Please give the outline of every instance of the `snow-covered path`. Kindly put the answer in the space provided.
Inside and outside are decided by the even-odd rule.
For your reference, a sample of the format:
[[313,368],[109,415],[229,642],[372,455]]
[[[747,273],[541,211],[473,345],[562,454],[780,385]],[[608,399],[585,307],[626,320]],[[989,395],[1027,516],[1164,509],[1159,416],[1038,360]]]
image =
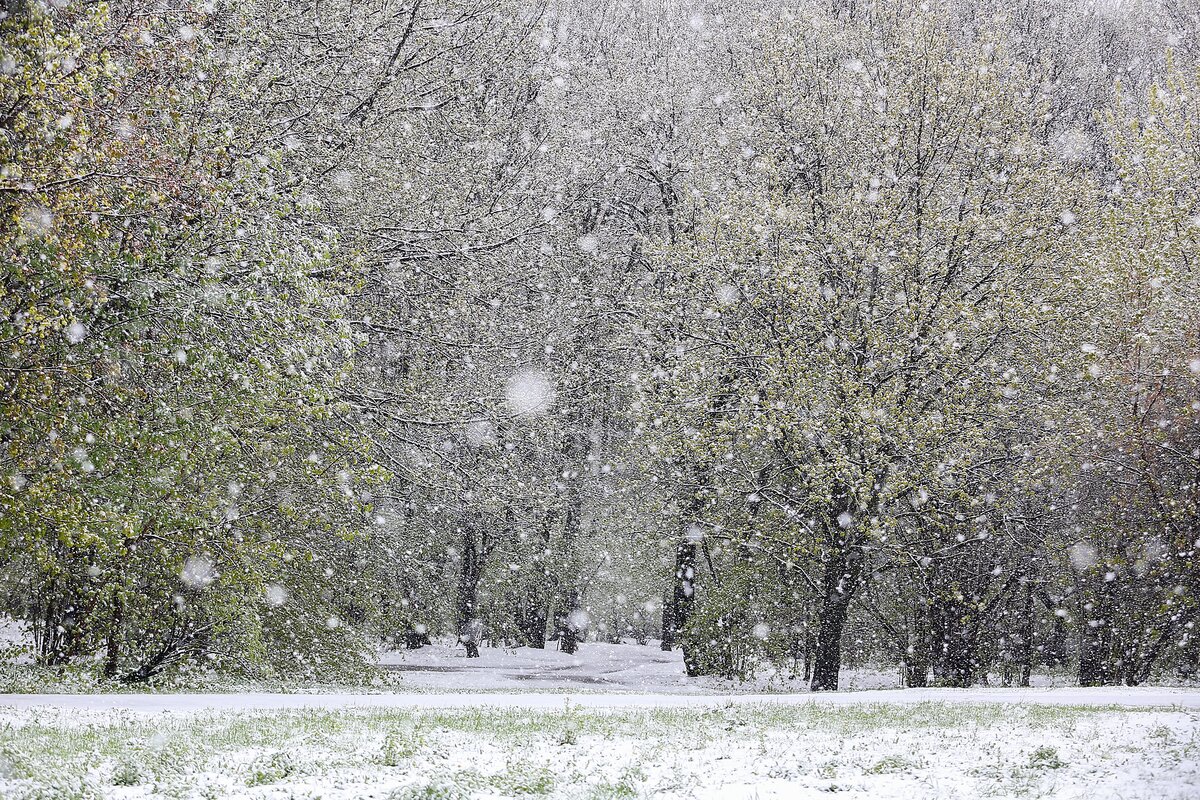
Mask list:
[[351,694],[268,694],[264,693],[198,694],[0,695],[0,709],[24,709],[36,707],[89,710],[119,709],[140,712],[192,712],[206,710],[261,710],[299,708],[330,709],[360,708],[459,709],[489,708],[530,710],[595,709],[713,708],[747,704],[799,705],[816,704],[835,706],[937,702],[956,704],[988,704],[1110,706],[1139,708],[1168,707],[1200,710],[1200,689],[1104,687],[1028,689],[1004,688],[879,690],[829,693],[705,695],[609,693],[503,693]]

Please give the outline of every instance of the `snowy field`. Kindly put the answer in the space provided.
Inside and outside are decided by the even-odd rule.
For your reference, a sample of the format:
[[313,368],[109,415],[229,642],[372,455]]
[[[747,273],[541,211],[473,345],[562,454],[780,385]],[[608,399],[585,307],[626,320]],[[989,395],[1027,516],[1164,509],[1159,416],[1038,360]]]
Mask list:
[[313,800],[549,797],[553,798],[813,798],[837,795],[868,798],[1194,798],[1200,795],[1200,713],[1194,708],[1126,708],[942,702],[899,704],[884,702],[722,705],[711,699],[674,697],[695,707],[587,710],[559,695],[539,709],[497,703],[546,695],[470,695],[465,708],[436,708],[430,702],[451,695],[420,695],[406,708],[254,710],[262,698],[249,697],[240,711],[138,711],[69,707],[0,708],[0,796],[17,800],[39,798],[305,798]]
[[[379,663],[397,683],[404,691],[529,691],[533,690],[696,694],[794,693],[807,691],[807,683],[802,677],[765,668],[751,680],[742,682],[723,680],[712,677],[687,678],[680,649],[664,653],[653,639],[648,645],[586,642],[575,655],[567,655],[557,651],[552,643],[544,650],[528,648],[482,648],[478,659],[467,659],[463,647],[441,642],[414,650],[381,652]],[[852,691],[901,688],[899,668],[842,668],[839,688]],[[1035,673],[1031,683],[1036,687],[1069,686],[1074,683],[1074,675],[1053,676]],[[999,683],[998,676],[992,676],[992,683]]]
[[[534,690],[621,691],[694,694],[744,692],[793,692],[805,689],[805,680],[769,670],[749,682],[738,683],[711,678],[689,679],[685,674],[681,650],[663,652],[653,640],[647,645],[587,642],[573,655],[562,654],[550,643],[547,649],[482,647],[479,658],[467,659],[463,647],[441,642],[414,650],[382,652],[379,662],[405,689],[439,691],[449,690],[526,691]],[[842,684],[847,689],[889,688],[899,686],[898,670],[844,669]]]
[[450,800],[473,798],[795,798],[841,796],[869,798],[1200,798],[1200,690],[1162,687],[1088,689],[1059,687],[904,690],[887,671],[844,670],[842,683],[858,690],[813,694],[780,676],[738,686],[684,677],[679,655],[648,647],[588,643],[575,657],[554,651],[487,649],[475,660],[444,644],[381,656],[389,682],[362,690],[295,686],[286,693],[219,693],[158,692],[0,695],[0,797],[15,800],[42,798],[199,798]]

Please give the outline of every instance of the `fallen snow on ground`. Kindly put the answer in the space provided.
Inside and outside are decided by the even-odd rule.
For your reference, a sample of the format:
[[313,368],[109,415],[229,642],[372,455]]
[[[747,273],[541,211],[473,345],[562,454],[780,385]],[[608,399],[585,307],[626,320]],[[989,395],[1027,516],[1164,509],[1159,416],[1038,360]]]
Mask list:
[[[799,705],[748,704],[725,708],[592,712],[561,706],[554,711],[529,709],[301,711],[141,714],[123,711],[0,708],[0,796],[14,800],[51,797],[86,797],[143,800],[151,798],[266,798],[428,800],[527,797],[590,800],[645,797],[714,800],[800,800],[838,794],[859,799],[1028,797],[1179,800],[1200,796],[1200,715],[1193,711],[1124,710],[954,703],[832,705],[812,702]],[[694,703],[700,699],[673,695],[673,700]]]
[[[551,642],[546,649],[483,647],[478,658],[467,658],[462,647],[440,642],[414,650],[387,651],[380,654],[379,665],[399,674],[403,684],[418,689],[443,690],[527,691],[541,689],[563,689],[701,694],[728,693],[796,692],[807,690],[806,681],[792,673],[765,668],[750,680],[736,682],[710,678],[687,678],[680,649],[663,652],[653,640],[647,645],[585,642],[574,655],[557,651]],[[840,678],[840,688],[853,690],[900,687],[899,669],[843,668]],[[1036,683],[1049,684],[1046,676],[1037,676]]]
[[143,713],[192,712],[205,710],[340,709],[471,709],[552,710],[570,707],[589,710],[714,709],[736,706],[867,706],[876,704],[907,705],[934,702],[966,705],[1005,704],[1020,706],[1065,706],[1200,709],[1200,689],[1142,687],[976,688],[968,689],[904,689],[822,693],[698,695],[615,693],[491,693],[487,692],[391,693],[273,693],[51,694],[22,694],[0,695],[0,711],[43,708],[86,710],[118,709]]
[[440,645],[380,657],[410,691],[187,694],[171,693],[0,695],[0,797],[16,800],[50,797],[134,799],[187,798],[454,800],[534,796],[586,800],[646,797],[713,800],[816,798],[835,792],[861,798],[970,798],[1023,796],[1065,798],[1200,798],[1200,689],[1148,687],[896,689],[890,672],[844,669],[842,683],[857,690],[815,694],[780,676],[738,685],[686,678],[679,656],[656,648],[592,643],[572,657],[552,650],[485,649],[480,659],[466,659],[458,649]]
[[527,690],[569,688],[609,691],[674,692],[706,692],[708,687],[685,676],[681,651],[662,651],[659,647],[618,644],[584,643],[575,654],[568,655],[557,651],[551,642],[547,649],[484,647],[477,658],[467,658],[463,648],[440,643],[416,649],[382,652],[379,662],[384,668],[399,672],[402,682],[415,688],[462,690]]

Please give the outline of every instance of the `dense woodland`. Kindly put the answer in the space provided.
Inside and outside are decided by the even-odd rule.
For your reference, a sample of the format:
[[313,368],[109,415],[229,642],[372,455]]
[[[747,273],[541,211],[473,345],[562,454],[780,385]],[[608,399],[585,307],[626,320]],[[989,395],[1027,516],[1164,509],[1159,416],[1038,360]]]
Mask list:
[[745,678],[769,666],[831,690],[843,665],[898,667],[909,686],[1028,682],[1031,673],[1057,669],[1088,685],[1196,678],[1200,659],[1200,69],[1200,15],[1189,0],[930,0],[697,0],[209,0],[7,0],[0,41],[0,603],[31,632],[36,662],[135,683],[183,669],[247,676],[349,676],[377,652],[455,636],[469,656],[495,644],[575,651],[596,640],[682,649],[688,674]]

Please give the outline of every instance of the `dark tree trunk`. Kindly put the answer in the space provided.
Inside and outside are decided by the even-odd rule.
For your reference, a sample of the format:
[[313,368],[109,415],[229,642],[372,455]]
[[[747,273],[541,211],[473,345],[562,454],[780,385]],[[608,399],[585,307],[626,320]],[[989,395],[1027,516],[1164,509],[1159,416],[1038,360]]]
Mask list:
[[[564,547],[570,563],[564,598],[564,606],[560,619],[558,645],[561,652],[572,654],[577,651],[580,638],[580,629],[582,625],[580,579],[576,549],[581,530],[582,498],[582,489],[579,475],[574,475],[569,479],[567,501],[565,509],[563,535]],[[579,461],[571,457],[567,462],[573,466]],[[582,443],[576,443],[573,447],[582,447]],[[576,455],[573,449],[568,453]]]
[[927,598],[923,596],[918,598],[912,612],[912,621],[911,638],[907,644],[904,656],[904,685],[909,688],[925,688],[928,684],[931,657],[929,607]]
[[524,645],[536,649],[544,649],[546,640],[546,630],[548,618],[548,611],[545,599],[539,596],[537,592],[530,591],[523,594],[517,603],[516,616],[516,623]]
[[[686,675],[696,678],[701,672],[698,654],[694,650],[694,643],[687,641],[683,635],[694,610],[695,602],[699,541],[699,537],[692,532],[700,531],[699,524],[708,501],[703,491],[697,490],[690,499],[681,537],[676,544],[675,565],[671,584],[663,610],[662,647],[664,651],[673,649],[676,644],[682,645]],[[703,484],[707,469],[698,469],[698,484]]]
[[929,665],[927,657],[919,660],[911,657],[905,664],[905,675],[904,673],[905,685],[908,688],[924,688],[928,686]]
[[1084,627],[1080,649],[1079,680],[1080,686],[1086,687],[1107,685],[1111,682],[1107,674],[1106,647],[1101,637]]
[[688,539],[685,535],[676,546],[675,567],[670,588],[666,594],[666,602],[663,609],[662,640],[662,650],[669,651],[681,642],[683,632],[694,608],[695,580],[697,557],[696,543]]
[[480,637],[479,624],[477,617],[478,606],[477,602],[478,584],[483,566],[484,554],[479,546],[474,531],[469,528],[463,528],[461,540],[460,569],[455,606],[457,635],[464,646],[468,658],[479,658],[478,642]]
[[[545,649],[547,639],[547,627],[551,620],[551,613],[557,580],[545,559],[544,553],[549,553],[553,539],[555,519],[552,514],[548,513],[542,517],[541,536],[543,555],[538,556],[536,561],[541,580],[534,585],[526,588],[518,600],[518,625],[526,645],[535,649]],[[549,640],[558,641],[557,617]]]
[[843,545],[839,547],[826,565],[822,581],[823,594],[819,608],[817,639],[810,686],[812,691],[825,691],[838,689],[841,660],[841,641],[850,604],[858,587],[861,573],[861,554]]
[[106,652],[103,670],[104,677],[110,679],[117,677],[120,665],[120,651],[121,629],[123,625],[124,601],[118,587],[113,589],[113,607],[106,637]]
[[1023,616],[1019,634],[1019,640],[1016,644],[1016,656],[1019,685],[1023,687],[1029,687],[1032,668],[1034,649],[1033,643],[1035,632],[1035,607],[1033,599],[1033,581],[1028,579],[1023,582]]
[[1046,663],[1057,667],[1065,665],[1068,660],[1068,648],[1069,634],[1067,626],[1063,618],[1055,615],[1053,619],[1050,640],[1043,651],[1042,656]]
[[941,685],[964,688],[973,684],[976,671],[976,635],[971,623],[973,611],[955,599],[947,597],[937,597],[931,607],[932,628],[935,655],[934,662],[934,672]]
[[532,617],[532,622],[533,630],[526,630],[526,646],[535,649],[545,649],[546,641],[546,628],[548,620],[547,614],[545,608],[539,608],[534,613]]
[[562,628],[560,632],[558,644],[560,651],[567,654],[573,654],[577,651],[579,643],[579,629],[580,591],[574,586],[568,590],[566,600],[566,613],[563,617]]
[[674,620],[673,591],[674,580],[672,585],[664,588],[662,602],[662,622],[660,636],[660,650],[668,652],[672,651],[674,647],[676,625]]
[[1093,686],[1116,685],[1121,682],[1119,665],[1113,663],[1112,652],[1112,629],[1113,609],[1109,607],[1104,591],[1101,591],[1092,609],[1086,613],[1081,629],[1079,668],[1079,682],[1081,686]]
[[560,605],[556,618],[558,646],[561,652],[572,654],[577,651],[584,622],[581,606],[582,594],[580,587],[582,577],[577,550],[582,522],[583,499],[582,474],[586,462],[587,444],[583,436],[578,433],[568,438],[563,451],[565,470],[565,498],[563,524],[563,548],[567,574],[558,580],[561,588]]

